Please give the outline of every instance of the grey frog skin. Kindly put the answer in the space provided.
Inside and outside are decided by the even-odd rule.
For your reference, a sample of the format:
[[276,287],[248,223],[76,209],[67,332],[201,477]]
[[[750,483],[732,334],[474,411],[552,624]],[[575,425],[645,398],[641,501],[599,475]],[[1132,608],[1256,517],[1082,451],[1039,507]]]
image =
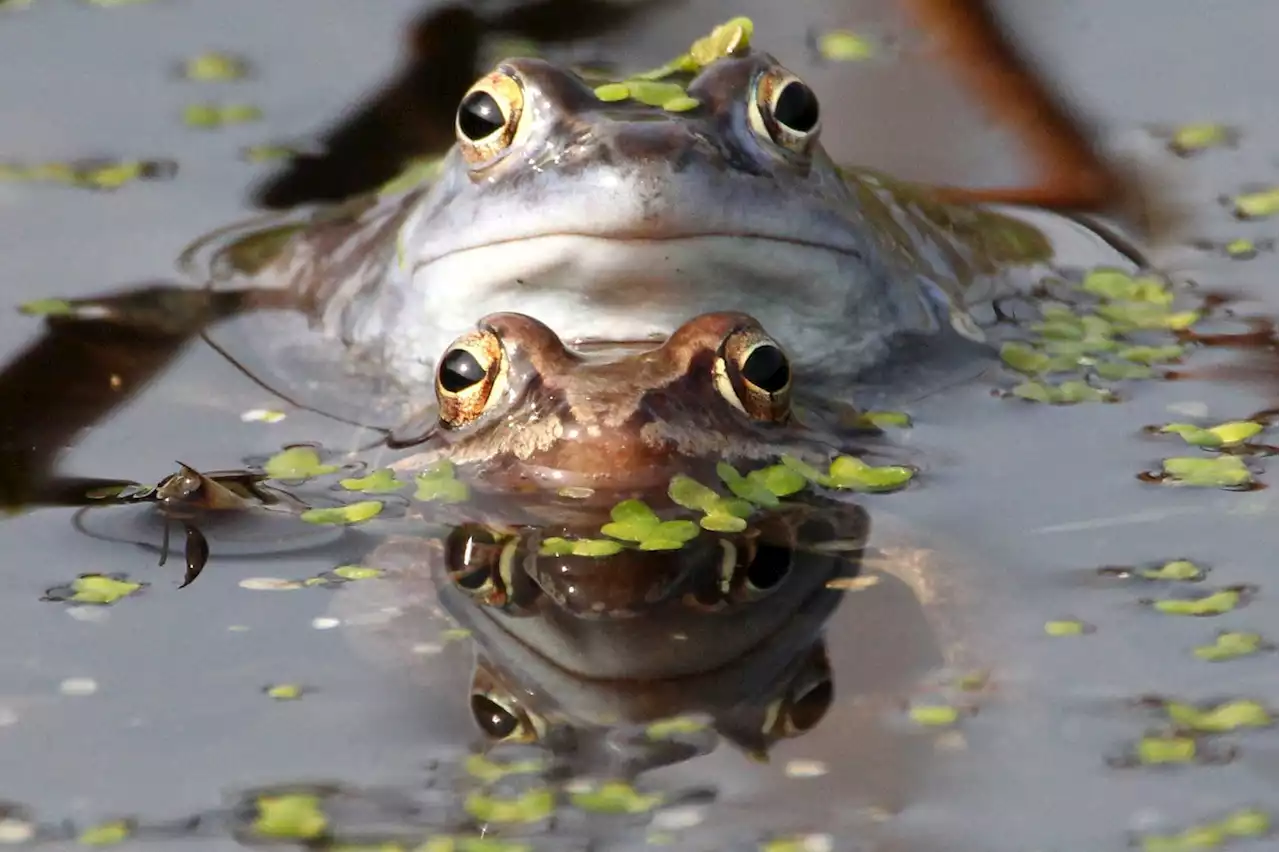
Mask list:
[[821,109],[811,89],[767,54],[744,48],[701,67],[685,87],[693,106],[678,112],[629,100],[606,102],[577,74],[540,59],[508,59],[475,84],[458,108],[457,143],[438,164],[431,182],[303,227],[272,262],[256,271],[255,287],[291,288],[315,316],[315,324],[405,383],[430,386],[435,359],[448,342],[489,312],[516,311],[536,317],[570,341],[663,339],[689,316],[711,311],[743,311],[758,318],[792,354],[796,370],[809,384],[845,383],[885,358],[896,335],[953,329],[981,338],[964,305],[1000,293],[1011,270],[1038,266],[1052,255],[1049,243],[1038,227],[989,208],[947,206],[874,172],[837,169],[820,145]]

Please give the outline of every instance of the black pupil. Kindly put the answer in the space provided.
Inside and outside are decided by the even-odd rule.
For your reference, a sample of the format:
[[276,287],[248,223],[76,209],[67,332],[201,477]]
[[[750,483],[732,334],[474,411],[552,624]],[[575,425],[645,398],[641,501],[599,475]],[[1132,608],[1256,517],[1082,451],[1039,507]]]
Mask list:
[[790,379],[789,365],[785,356],[780,349],[773,345],[765,344],[755,348],[741,366],[741,373],[744,379],[767,393],[777,393],[787,386]]
[[788,82],[776,99],[774,110],[774,117],[777,122],[798,133],[807,133],[817,126],[819,118],[819,105],[815,94],[806,84],[796,81]]
[[439,371],[439,383],[449,393],[456,393],[475,385],[485,379],[486,371],[477,359],[469,352],[463,349],[453,349],[442,359]]
[[503,127],[506,121],[496,100],[485,91],[473,91],[462,100],[458,112],[458,125],[463,134],[472,141],[480,141]]
[[519,725],[518,718],[495,702],[482,695],[476,694],[471,697],[471,709],[476,722],[487,735],[497,739],[506,738],[516,731]]

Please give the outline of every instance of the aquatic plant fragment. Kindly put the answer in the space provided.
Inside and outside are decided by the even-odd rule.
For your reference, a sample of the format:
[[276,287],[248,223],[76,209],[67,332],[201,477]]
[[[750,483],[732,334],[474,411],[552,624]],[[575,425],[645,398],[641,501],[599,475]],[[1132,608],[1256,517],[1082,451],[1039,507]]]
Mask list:
[[1180,486],[1222,488],[1236,488],[1251,484],[1253,480],[1253,475],[1241,459],[1235,456],[1219,456],[1211,458],[1181,457],[1167,458],[1161,461],[1166,484]]
[[255,803],[257,814],[252,824],[253,831],[260,836],[280,839],[313,840],[322,836],[328,831],[328,819],[321,806],[317,796],[308,794],[286,794],[271,796],[264,795],[256,798]]
[[385,505],[380,501],[361,501],[343,506],[324,508],[313,508],[302,512],[299,517],[304,522],[323,525],[350,525],[370,520],[380,514]]
[[311,478],[330,474],[340,469],[339,465],[323,463],[316,449],[308,446],[289,447],[267,459],[263,466],[264,472],[272,479],[288,481],[304,481]]

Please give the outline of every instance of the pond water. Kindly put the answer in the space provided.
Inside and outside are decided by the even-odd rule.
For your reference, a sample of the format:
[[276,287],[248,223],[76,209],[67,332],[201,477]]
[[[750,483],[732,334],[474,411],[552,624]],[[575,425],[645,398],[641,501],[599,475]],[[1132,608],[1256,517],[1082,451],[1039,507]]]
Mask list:
[[[1229,199],[1277,184],[1274,6],[1251,0],[1222,15],[1195,4],[993,4],[1019,44],[1134,187],[1135,201],[1115,225],[1134,234],[1188,305],[1223,296],[1203,331],[1239,335],[1224,346],[1196,345],[1171,380],[1118,381],[1119,402],[1049,405],[993,395],[1020,380],[996,362],[892,403],[912,418],[878,440],[918,469],[908,489],[842,501],[834,538],[859,542],[841,560],[821,550],[799,556],[790,575],[835,579],[834,589],[782,589],[794,612],[772,639],[725,668],[680,683],[614,689],[573,678],[507,637],[449,583],[439,591],[410,569],[440,556],[403,540],[416,501],[394,496],[374,523],[345,526],[299,523],[289,500],[224,518],[172,497],[167,520],[148,502],[82,510],[65,504],[114,479],[156,484],[185,464],[200,472],[237,470],[304,442],[338,455],[374,445],[380,434],[287,404],[188,331],[180,295],[136,300],[169,331],[46,322],[15,309],[34,300],[90,298],[157,285],[188,287],[174,261],[194,238],[262,211],[381,185],[404,154],[450,141],[455,100],[475,75],[467,51],[530,37],[561,58],[652,67],[735,13],[753,17],[758,41],[813,85],[827,108],[824,140],[837,161],[868,164],[908,178],[978,187],[1024,182],[1032,166],[948,70],[921,58],[931,37],[888,0],[781,7],[749,2],[490,9],[492,34],[470,13],[400,0],[376,4],[175,0],[122,4],[0,3],[0,166],[107,158],[158,160],[157,176],[105,192],[35,180],[0,180],[0,322],[0,490],[13,513],[0,526],[0,843],[57,849],[112,842],[125,848],[240,849],[289,834],[341,849],[592,848],[922,850],[1196,849],[1206,836],[1237,850],[1274,848],[1276,661],[1275,422],[1276,217],[1234,218]],[[1169,457],[1230,458],[1145,429],[1177,422],[1208,426],[1254,418],[1265,427],[1242,456],[1255,488],[1177,487],[1139,479]],[[520,726],[551,710],[590,724],[554,755],[514,743],[487,752],[472,713],[506,726],[502,695],[534,694]],[[866,34],[880,50],[867,61],[819,62],[810,37],[840,26]],[[211,49],[246,56],[251,74],[230,83],[183,80],[181,62]],[[1233,130],[1231,144],[1176,157],[1160,131],[1196,122],[1217,122]],[[184,108],[207,101],[261,107],[261,119],[212,129],[184,125]],[[256,161],[245,149],[322,138],[336,155],[300,166]],[[97,585],[113,604],[65,600],[85,573],[146,586]],[[285,491],[326,506],[345,470]],[[656,732],[637,721],[693,712],[710,714],[721,737],[690,721]],[[412,93],[424,70],[406,59],[420,50],[441,104]],[[780,695],[794,736],[762,734]],[[472,696],[476,648],[485,659],[486,705]],[[208,547],[205,569],[185,589],[183,563]],[[391,458],[372,449],[360,456],[371,471]],[[493,846],[464,845],[479,831]]]

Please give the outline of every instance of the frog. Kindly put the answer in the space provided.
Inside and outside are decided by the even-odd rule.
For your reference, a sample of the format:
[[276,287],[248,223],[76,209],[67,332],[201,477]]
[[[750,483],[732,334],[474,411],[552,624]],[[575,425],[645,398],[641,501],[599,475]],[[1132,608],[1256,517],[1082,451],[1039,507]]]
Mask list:
[[[219,287],[240,284],[292,293],[316,332],[374,375],[391,378],[401,392],[429,397],[436,359],[446,343],[488,312],[517,311],[536,317],[573,341],[662,341],[689,316],[716,310],[741,311],[757,317],[791,350],[796,371],[814,386],[845,394],[867,371],[895,357],[901,341],[946,335],[984,346],[988,338],[969,308],[1038,279],[1055,257],[1041,214],[1005,206],[953,204],[872,169],[838,166],[821,145],[823,106],[812,88],[770,54],[752,46],[749,20],[724,25],[674,64],[609,85],[542,58],[503,59],[468,90],[457,106],[454,147],[413,179],[276,233],[266,259],[216,264]],[[644,86],[666,86],[656,104]]]
[[[390,467],[399,474],[421,474],[445,464],[471,491],[466,502],[420,508],[424,521],[448,527],[433,536],[422,560],[442,591],[469,601],[523,643],[573,675],[590,679],[644,679],[684,676],[724,665],[773,633],[839,567],[853,562],[865,544],[866,512],[857,502],[789,489],[786,497],[740,502],[742,521],[722,529],[684,519],[691,511],[672,491],[677,480],[720,483],[726,463],[749,473],[786,455],[814,465],[873,437],[862,430],[831,432],[792,407],[792,367],[785,349],[751,315],[716,311],[689,319],[660,344],[570,347],[549,327],[529,315],[504,313],[487,316],[438,356],[436,426]],[[565,543],[601,541],[620,505],[629,502],[688,530],[683,540],[657,546],[604,541],[607,547],[582,552]],[[709,647],[695,655],[669,653],[673,631]],[[824,568],[795,573],[795,554],[819,553]]]

